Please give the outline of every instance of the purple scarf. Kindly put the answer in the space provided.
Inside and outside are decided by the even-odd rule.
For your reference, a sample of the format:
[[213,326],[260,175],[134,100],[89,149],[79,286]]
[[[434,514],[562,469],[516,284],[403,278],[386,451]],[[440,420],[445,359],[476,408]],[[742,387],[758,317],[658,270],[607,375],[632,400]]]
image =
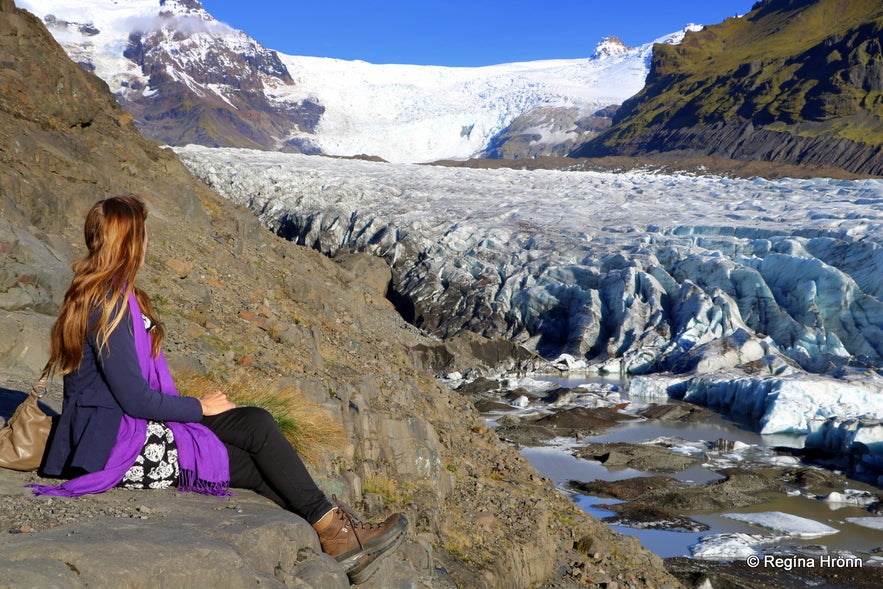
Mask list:
[[[178,490],[229,497],[229,460],[225,446],[209,429],[198,423],[165,422],[172,431],[178,451],[179,471]],[[137,458],[143,447],[146,437],[147,421],[123,414],[117,438],[103,470],[86,474],[56,486],[42,485],[29,485],[37,495],[50,495],[70,497],[103,492],[117,485]],[[134,334],[135,346],[143,376],[151,388],[166,394],[178,396],[177,391],[162,352],[155,359],[151,354],[151,338],[145,328],[140,308],[133,292],[129,297],[129,307]]]

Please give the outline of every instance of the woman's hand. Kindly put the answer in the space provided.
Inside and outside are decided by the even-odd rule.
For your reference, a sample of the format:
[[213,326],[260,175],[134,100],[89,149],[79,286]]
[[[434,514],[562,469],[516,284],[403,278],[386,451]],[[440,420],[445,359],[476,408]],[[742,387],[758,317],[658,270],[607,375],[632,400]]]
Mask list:
[[219,390],[207,394],[199,399],[204,416],[216,415],[235,408],[235,404],[228,400],[226,394]]

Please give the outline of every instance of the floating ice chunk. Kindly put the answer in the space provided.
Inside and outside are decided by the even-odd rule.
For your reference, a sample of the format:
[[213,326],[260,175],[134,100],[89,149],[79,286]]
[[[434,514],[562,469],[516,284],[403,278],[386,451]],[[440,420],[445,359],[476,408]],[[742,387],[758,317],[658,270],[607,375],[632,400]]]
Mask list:
[[583,389],[594,394],[600,395],[621,397],[621,386],[615,383],[601,382],[588,382],[580,384],[577,388]]
[[734,440],[730,452],[737,453],[742,453],[752,448],[752,445],[738,440]]
[[718,457],[701,464],[702,467],[708,470],[719,470],[736,466],[735,461],[724,457]]
[[821,499],[833,506],[849,505],[866,506],[877,502],[880,499],[875,495],[866,491],[854,489],[847,489],[842,493],[832,492]]
[[704,442],[700,441],[693,441],[675,437],[665,436],[661,436],[641,442],[641,444],[648,445],[662,446],[667,448],[673,452],[684,455],[703,455],[706,451],[706,446]]
[[883,517],[878,516],[876,517],[852,517],[846,518],[846,521],[864,527],[883,531]]
[[703,537],[700,542],[690,547],[693,558],[709,560],[731,560],[744,559],[750,556],[757,554],[759,546],[777,541],[777,537],[739,533],[729,533],[711,535]]
[[705,453],[702,449],[691,446],[685,445],[683,446],[673,446],[669,448],[673,453],[689,456],[700,456]]
[[532,378],[522,378],[518,379],[514,378],[505,379],[504,388],[511,389],[521,388],[533,393],[539,393],[553,389],[558,387],[559,385],[554,382],[547,380],[540,380]]
[[723,517],[744,522],[792,537],[809,538],[815,538],[838,533],[838,530],[825,524],[809,519],[777,511],[753,513],[733,513],[723,514]]
[[772,456],[766,461],[770,464],[775,466],[786,467],[796,466],[800,464],[800,460],[796,457],[792,456]]

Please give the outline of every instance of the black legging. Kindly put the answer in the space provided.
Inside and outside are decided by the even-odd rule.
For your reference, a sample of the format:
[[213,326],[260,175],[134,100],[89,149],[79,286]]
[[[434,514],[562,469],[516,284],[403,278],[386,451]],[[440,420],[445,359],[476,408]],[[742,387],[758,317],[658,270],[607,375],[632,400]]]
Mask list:
[[297,453],[285,437],[272,415],[263,409],[254,407],[238,407],[217,415],[204,417],[202,423],[214,432],[227,448],[230,465],[230,487],[250,489],[272,500],[282,507],[299,515],[312,524],[319,520],[332,506],[325,495],[317,486]]

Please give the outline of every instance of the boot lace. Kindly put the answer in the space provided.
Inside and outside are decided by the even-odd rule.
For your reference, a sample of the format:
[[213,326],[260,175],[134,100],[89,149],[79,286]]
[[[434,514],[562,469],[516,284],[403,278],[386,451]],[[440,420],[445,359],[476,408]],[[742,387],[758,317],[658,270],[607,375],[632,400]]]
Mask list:
[[[352,510],[347,504],[337,499],[336,495],[332,495],[332,502],[336,507],[341,518],[348,521],[354,532],[361,531],[366,531],[368,532],[381,529],[383,524],[373,524],[362,521]],[[357,532],[355,536],[361,546],[361,540]]]

